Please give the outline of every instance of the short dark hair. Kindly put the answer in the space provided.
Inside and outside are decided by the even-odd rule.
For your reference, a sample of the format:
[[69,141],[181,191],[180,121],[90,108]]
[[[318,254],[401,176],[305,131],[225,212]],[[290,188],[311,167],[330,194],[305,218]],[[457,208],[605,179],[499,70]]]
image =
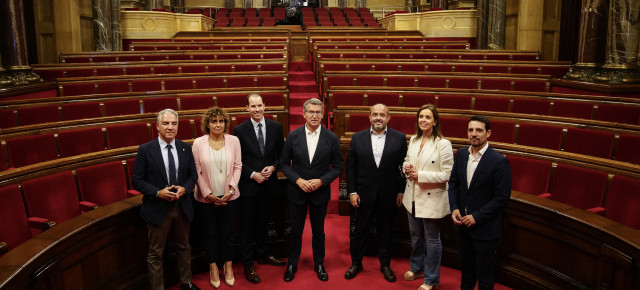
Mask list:
[[474,115],[476,116],[472,116],[469,120],[469,122],[474,121],[480,122],[485,124],[485,130],[487,131],[491,129],[490,121],[489,120],[486,116],[482,115]]
[[224,132],[227,133],[229,128],[230,122],[229,115],[225,111],[225,110],[216,106],[208,109],[202,116],[201,127],[202,132],[206,134],[210,134],[209,123],[213,118],[222,117],[225,124],[224,128]]
[[254,97],[259,97],[264,105],[264,101],[262,97],[259,93],[255,92],[251,92],[253,93],[249,93],[246,99],[247,105],[248,107],[249,103],[249,98]]

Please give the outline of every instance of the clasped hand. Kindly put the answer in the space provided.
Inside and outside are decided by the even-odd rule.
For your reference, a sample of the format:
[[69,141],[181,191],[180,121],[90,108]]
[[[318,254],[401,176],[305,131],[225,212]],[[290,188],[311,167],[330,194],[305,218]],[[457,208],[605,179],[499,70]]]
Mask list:
[[470,214],[463,216],[461,215],[460,211],[457,209],[452,212],[451,216],[455,225],[464,225],[468,228],[476,224],[474,217]]
[[227,205],[227,201],[230,199],[233,194],[232,194],[228,191],[221,197],[219,197],[213,194],[209,194],[206,198],[208,201],[213,202],[216,207],[225,206]]
[[260,184],[268,180],[275,170],[275,167],[273,166],[265,166],[261,172],[256,172],[253,174],[253,178],[256,182]]
[[172,201],[178,200],[181,197],[186,193],[186,189],[182,186],[172,185],[173,186],[169,186],[162,189],[158,192],[158,197],[165,200]]
[[416,181],[418,178],[418,172],[414,169],[412,164],[408,164],[404,166],[404,169],[406,178],[412,181]]
[[319,179],[315,179],[307,180],[300,178],[296,181],[296,183],[304,192],[309,193],[316,190],[322,186],[323,184],[321,180]]

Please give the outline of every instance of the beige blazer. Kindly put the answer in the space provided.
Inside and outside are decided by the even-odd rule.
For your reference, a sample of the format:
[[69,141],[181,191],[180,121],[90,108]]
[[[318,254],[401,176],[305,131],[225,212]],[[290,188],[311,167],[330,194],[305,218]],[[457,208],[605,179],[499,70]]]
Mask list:
[[[212,187],[210,177],[211,164],[209,162],[209,135],[204,135],[194,140],[192,147],[196,168],[198,175],[197,185],[194,194],[195,199],[200,202],[211,203],[205,198],[212,193]],[[234,200],[238,198],[240,194],[238,187],[238,183],[240,178],[242,165],[241,158],[241,148],[239,139],[235,136],[224,133],[225,143],[225,153],[227,157],[225,187],[231,186],[235,191],[234,195],[229,200]]]
[[453,165],[453,154],[451,142],[443,138],[436,137],[428,140],[420,152],[420,140],[415,141],[416,135],[413,135],[410,140],[406,157],[403,166],[411,163],[418,172],[418,178],[417,182],[407,181],[402,202],[410,215],[412,212],[412,202],[415,202],[415,216],[421,218],[442,218],[450,213],[448,198],[447,185]]

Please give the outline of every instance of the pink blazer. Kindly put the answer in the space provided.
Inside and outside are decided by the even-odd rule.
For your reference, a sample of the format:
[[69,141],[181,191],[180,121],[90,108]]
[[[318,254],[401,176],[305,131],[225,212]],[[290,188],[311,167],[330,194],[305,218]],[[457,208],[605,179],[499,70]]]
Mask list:
[[[211,164],[210,166],[208,134],[195,139],[192,146],[193,153],[198,176],[197,185],[194,194],[196,200],[200,202],[211,203],[205,197],[212,193],[212,187],[210,177]],[[225,143],[226,165],[227,166],[225,188],[230,186],[234,188],[235,192],[230,200],[234,200],[238,198],[240,194],[238,187],[238,183],[241,175],[241,169],[242,165],[241,158],[241,147],[238,137],[224,133]]]

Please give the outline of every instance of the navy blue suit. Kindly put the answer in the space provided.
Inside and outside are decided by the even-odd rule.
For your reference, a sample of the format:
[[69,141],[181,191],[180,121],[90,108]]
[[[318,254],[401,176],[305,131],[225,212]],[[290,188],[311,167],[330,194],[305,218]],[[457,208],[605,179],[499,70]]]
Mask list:
[[[289,207],[292,225],[291,237],[289,244],[289,253],[288,262],[292,265],[297,265],[300,255],[303,231],[307,213],[307,206],[309,209],[310,221],[312,228],[312,242],[314,265],[323,265],[325,252],[324,220],[331,195],[330,185],[343,171],[343,160],[337,135],[326,128],[322,127],[312,162],[310,163],[304,125],[289,133],[283,148],[280,165],[282,171],[289,181],[287,193],[290,202]],[[307,180],[314,179],[320,179],[323,185],[313,192],[305,193],[295,182],[300,178]]]
[[467,165],[469,158],[468,146],[458,149],[449,182],[449,201],[451,211],[460,210],[461,216],[471,214],[477,223],[468,228],[463,225],[455,225],[460,252],[462,279],[461,289],[473,289],[477,280],[479,280],[478,289],[493,289],[497,244],[502,232],[502,217],[503,207],[510,198],[511,192],[511,174],[509,162],[506,157],[489,147],[481,158],[470,183],[467,187]]
[[397,195],[404,192],[407,180],[401,176],[401,169],[407,150],[406,134],[387,127],[384,147],[379,166],[376,165],[372,147],[371,128],[357,132],[353,135],[347,157],[346,175],[347,179],[347,194],[356,192],[360,198],[360,206],[357,210],[355,228],[351,236],[350,251],[353,265],[361,265],[365,250],[367,235],[369,231],[369,224],[375,211],[378,215],[377,232],[379,260],[382,266],[389,266],[391,253],[390,249],[391,239],[391,229],[393,222]]

